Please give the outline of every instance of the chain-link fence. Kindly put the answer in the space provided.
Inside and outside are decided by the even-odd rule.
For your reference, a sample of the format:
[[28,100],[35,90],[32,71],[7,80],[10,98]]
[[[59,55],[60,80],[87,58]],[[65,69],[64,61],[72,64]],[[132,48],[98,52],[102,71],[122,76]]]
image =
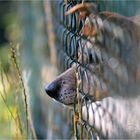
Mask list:
[[[96,67],[96,65],[99,65],[99,61],[97,57],[98,50],[97,49],[95,53],[94,43],[93,45],[88,39],[83,36],[82,36],[80,32],[85,21],[81,20],[80,22],[78,13],[73,14],[66,17],[65,14],[66,11],[75,5],[82,2],[71,1],[67,2],[62,1],[58,2],[58,1],[51,2],[51,3],[53,14],[53,16],[54,30],[56,34],[55,37],[58,60],[58,65],[60,69],[65,70],[69,68],[70,67],[75,67],[74,65],[76,65],[75,74],[76,76],[77,92],[77,96],[74,102],[79,104],[75,104],[74,109],[74,114],[79,116],[80,122],[78,125],[76,121],[74,121],[74,127],[75,137],[80,138],[85,138],[90,137],[94,138],[96,136],[97,138],[97,131],[94,127],[89,125],[88,120],[87,121],[83,121],[81,113],[82,107],[82,106],[86,106],[88,109],[88,104],[92,102],[98,100],[95,98],[99,98],[97,94],[96,95],[96,90],[97,82],[99,82],[98,78],[95,76]],[[91,75],[95,75],[94,76],[91,77]],[[93,64],[92,66],[89,64]],[[92,93],[93,95],[90,94]]]
[[[100,102],[102,99],[111,95],[112,96],[128,97],[128,96],[132,97],[132,91],[135,92],[135,96],[137,95],[137,91],[139,91],[139,87],[134,85],[137,83],[131,81],[136,80],[133,76],[134,73],[136,73],[136,63],[131,61],[132,58],[139,59],[139,54],[134,50],[130,48],[133,46],[133,39],[129,37],[133,35],[130,30],[128,36],[123,34],[125,30],[121,28],[125,26],[121,25],[120,28],[110,21],[111,22],[103,22],[106,28],[103,32],[107,35],[102,36],[102,29],[98,31],[99,26],[98,23],[102,24],[102,20],[95,16],[95,18],[89,15],[85,22],[84,16],[77,10],[73,13],[66,15],[66,11],[79,4],[84,3],[84,1],[75,1],[71,0],[65,1],[53,1],[50,3],[52,14],[52,20],[55,39],[56,55],[57,62],[58,66],[62,71],[72,67],[72,68],[64,74],[68,75],[72,72],[74,76],[71,78],[75,78],[75,88],[72,90],[76,92],[76,96],[65,95],[65,99],[60,97],[59,101],[65,104],[70,104],[74,102],[74,133],[75,137],[80,139],[85,138],[104,138],[104,135],[108,137],[110,129],[107,125],[103,125],[101,121],[106,111]],[[135,29],[136,25],[128,21],[126,25],[128,30],[131,26],[131,28]],[[91,12],[99,12],[98,1],[94,1],[94,7],[97,3],[97,7]],[[111,101],[107,98],[105,106],[111,105]],[[134,58],[129,51],[134,51],[132,52],[138,56]],[[112,103],[111,109],[115,112],[115,108]],[[93,38],[97,32],[99,38]],[[129,56],[128,57],[127,53],[132,57],[128,60]],[[89,114],[93,114],[96,116],[89,116]],[[101,130],[105,135],[100,134]],[[129,47],[124,48],[124,44]],[[100,122],[100,126],[95,123]],[[134,69],[129,67],[133,65]],[[117,20],[116,19],[116,23],[121,21]],[[90,0],[91,4],[92,6],[93,2]],[[115,31],[119,29],[119,33]],[[97,40],[96,44],[93,43]],[[76,118],[78,118],[78,124]],[[109,123],[112,121],[111,118]],[[87,22],[89,26],[87,26]],[[96,27],[92,28],[96,25]]]

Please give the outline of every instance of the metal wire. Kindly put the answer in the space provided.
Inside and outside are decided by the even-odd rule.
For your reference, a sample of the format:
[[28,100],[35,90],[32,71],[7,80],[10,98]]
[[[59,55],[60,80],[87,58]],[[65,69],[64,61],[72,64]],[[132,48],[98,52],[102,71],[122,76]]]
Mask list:
[[[53,14],[53,21],[56,34],[56,47],[59,59],[58,60],[58,66],[62,71],[67,69],[73,65],[74,64],[75,64],[77,68],[77,72],[79,76],[77,80],[78,82],[79,80],[80,84],[78,88],[78,93],[80,97],[79,101],[79,105],[78,107],[75,103],[74,109],[75,115],[78,111],[79,116],[81,116],[81,120],[80,124],[76,124],[76,132],[75,136],[78,138],[87,138],[98,139],[99,135],[95,129],[94,126],[90,126],[88,122],[89,122],[89,114],[87,111],[87,121],[82,120],[82,105],[86,106],[88,112],[89,105],[87,104],[91,103],[96,100],[94,95],[91,96],[90,91],[92,90],[91,87],[91,79],[89,74],[90,72],[93,76],[94,71],[97,62],[94,49],[94,44],[90,44],[91,48],[89,49],[88,43],[90,43],[88,39],[81,36],[80,33],[84,23],[84,21],[80,21],[80,24],[79,22],[78,13],[72,14],[67,17],[65,16],[65,12],[73,6],[84,1],[75,1],[69,0],[67,4],[62,0],[60,1],[52,1],[51,3]],[[95,63],[94,64],[94,69],[90,68],[90,59],[93,59]],[[93,79],[92,80],[94,80],[94,84],[92,86],[95,91],[96,91],[96,80]],[[86,134],[85,136],[84,132],[85,130]],[[79,56],[81,57],[79,60]]]
[[[131,100],[137,98],[137,95],[139,95],[139,82],[140,76],[136,76],[137,69],[137,65],[140,64],[135,61],[139,60],[139,45],[137,41],[136,30],[137,28],[140,32],[138,25],[132,22],[126,17],[120,18],[116,15],[115,21],[111,21],[108,17],[101,16],[102,12],[94,16],[95,18],[89,16],[84,19],[79,19],[81,13],[78,11],[65,17],[65,13],[74,6],[81,3],[89,2],[93,2],[98,5],[97,9],[100,10],[99,1],[90,0],[77,0],[79,1],[71,0],[51,1],[51,6],[53,18],[53,23],[55,38],[56,49],[58,60],[57,64],[59,68],[62,72],[71,67],[76,67],[75,73],[76,77],[76,91],[75,102],[73,111],[74,117],[73,115],[74,121],[72,121],[74,126],[74,133],[75,139],[94,139],[114,137],[113,131],[115,130],[115,135],[118,139],[120,130],[122,135],[126,136],[131,137],[130,127],[126,128],[124,124],[129,120],[127,114],[127,110],[135,110],[135,104],[132,100],[134,108],[131,105]],[[99,35],[93,38],[98,40],[95,45],[90,35],[84,35],[84,31],[86,24],[86,20],[89,24],[89,29],[88,30],[92,31],[93,24]],[[121,123],[122,127],[123,131],[118,128],[120,122],[119,118],[121,114],[123,121]],[[78,124],[75,118],[77,114],[79,118]],[[103,29],[99,28],[99,22],[101,23],[101,27],[103,24]],[[124,103],[128,104],[122,109]],[[120,97],[126,100],[121,101]],[[101,5],[106,5],[104,1]],[[136,115],[138,121],[139,116],[140,115]],[[133,121],[137,120],[133,117]],[[100,21],[96,22],[98,18]],[[134,28],[135,33],[132,32]],[[110,95],[111,99],[107,97]],[[133,4],[137,6],[137,3]],[[102,37],[102,38],[97,38],[96,37]],[[115,120],[112,119],[114,116]],[[124,6],[126,4],[121,4]],[[136,111],[133,112],[137,114]]]

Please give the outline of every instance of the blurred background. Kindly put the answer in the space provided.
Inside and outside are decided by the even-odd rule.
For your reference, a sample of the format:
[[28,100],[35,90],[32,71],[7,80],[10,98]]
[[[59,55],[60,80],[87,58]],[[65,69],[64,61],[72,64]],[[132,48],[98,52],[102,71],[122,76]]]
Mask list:
[[[6,139],[33,138],[43,139],[46,138],[50,139],[59,138],[71,138],[73,135],[73,128],[72,123],[71,109],[67,109],[63,106],[49,98],[46,94],[44,90],[44,86],[54,80],[61,71],[57,69],[56,62],[56,58],[57,60],[55,49],[49,49],[49,45],[54,47],[54,35],[52,32],[53,28],[51,22],[52,24],[52,17],[49,2],[40,0],[40,1],[29,0],[25,1],[8,0],[0,0],[0,18],[1,16],[0,25],[0,111],[1,109],[0,118],[0,139]],[[133,1],[125,2],[127,1],[122,1],[114,4],[112,1],[107,1],[109,2],[102,1],[101,9],[106,10],[104,9],[113,10],[122,13],[129,16],[136,14],[139,6],[138,1],[133,4],[132,5]],[[125,11],[125,6],[129,7],[129,11]]]
[[11,0],[7,1],[3,0],[4,1],[0,1],[0,15],[1,19],[0,24],[0,111],[1,109],[0,118],[0,139],[7,139],[32,138],[36,138],[36,137],[40,139],[45,138],[67,138],[73,133],[69,131],[71,119],[67,120],[67,115],[65,107],[51,100],[46,94],[44,90],[44,86],[53,80],[58,75],[58,71],[55,65],[52,65],[50,61],[50,54],[48,46],[47,27],[45,8],[45,2],[40,0],[41,1],[15,1]]

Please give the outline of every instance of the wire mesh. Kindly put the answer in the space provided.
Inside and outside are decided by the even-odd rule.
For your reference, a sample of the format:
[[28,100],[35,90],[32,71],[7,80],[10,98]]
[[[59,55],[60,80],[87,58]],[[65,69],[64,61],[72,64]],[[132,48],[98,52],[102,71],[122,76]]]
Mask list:
[[[112,123],[111,117],[106,117],[111,120],[106,120],[105,112],[107,112],[100,101],[110,93],[113,95],[117,95],[127,97],[134,89],[131,81],[129,84],[130,79],[133,80],[132,75],[136,68],[128,69],[132,72],[129,73],[127,69],[131,64],[132,60],[128,62],[128,55],[125,53],[128,52],[131,56],[127,49],[132,49],[123,46],[127,44],[128,47],[132,47],[132,43],[128,41],[131,40],[131,34],[128,30],[128,35],[123,36],[122,37],[120,33],[125,30],[119,28],[115,28],[116,25],[105,22],[104,23],[108,31],[104,31],[106,34],[103,39],[105,40],[103,46],[96,46],[90,36],[94,32],[90,33],[84,33],[84,29],[86,29],[86,23],[85,19],[79,20],[80,14],[79,12],[76,12],[67,16],[65,14],[69,9],[78,4],[85,2],[86,1],[75,1],[71,0],[65,1],[52,1],[51,3],[53,14],[54,31],[56,34],[56,46],[58,58],[58,67],[63,71],[71,67],[74,68],[76,67],[75,71],[76,79],[76,94],[74,108],[74,117],[73,115],[74,123],[74,135],[76,139],[89,138],[95,139],[104,138],[100,131],[104,132],[105,135],[108,136],[108,132],[111,132],[110,128],[106,125],[101,124],[103,119],[105,121],[109,121],[108,124]],[[102,20],[99,18],[94,18],[89,16],[88,21],[91,25],[90,27],[92,28],[92,24],[96,25],[98,30],[97,20]],[[117,113],[113,105],[109,99],[107,99],[104,106],[112,107],[113,112]],[[136,28],[132,26],[134,23],[129,22],[129,20],[123,21],[128,27]],[[114,29],[120,30],[117,40],[114,36]],[[102,37],[97,39],[102,41]],[[102,33],[101,29],[98,34]],[[102,21],[98,21],[98,23],[102,23]],[[98,126],[96,126],[96,122],[98,122]],[[97,4],[98,6],[97,1],[93,1]],[[94,129],[98,127],[98,130]],[[138,88],[135,86],[136,90]],[[76,121],[78,117],[78,122]],[[131,87],[128,85],[131,84]],[[132,94],[129,95],[132,97]],[[110,115],[109,113],[106,115]],[[88,2],[94,2],[90,1]]]
[[[95,95],[90,95],[91,89],[93,94],[97,93],[96,92],[96,84],[97,80],[95,79],[93,75],[92,77],[90,76],[95,74],[97,62],[99,64],[94,48],[94,44],[89,41],[88,39],[81,35],[81,30],[83,26],[85,21],[81,20],[80,22],[78,13],[75,13],[68,16],[65,16],[66,11],[75,5],[82,2],[83,1],[68,1],[66,2],[62,0],[63,1],[52,1],[51,3],[53,14],[54,32],[55,30],[56,36],[56,46],[58,58],[58,66],[62,71],[68,69],[69,67],[73,67],[76,66],[76,72],[75,70],[77,82],[77,95],[75,103],[79,103],[74,105],[74,114],[79,116],[80,122],[78,123],[77,124],[74,120],[74,129],[75,137],[78,138],[94,138],[92,139],[99,137],[99,135],[93,126],[90,126],[88,122],[89,122],[87,118],[87,122],[82,119],[82,106],[86,106],[88,112],[88,104],[91,103],[97,99],[95,99]],[[94,61],[94,65],[90,65],[91,61]]]

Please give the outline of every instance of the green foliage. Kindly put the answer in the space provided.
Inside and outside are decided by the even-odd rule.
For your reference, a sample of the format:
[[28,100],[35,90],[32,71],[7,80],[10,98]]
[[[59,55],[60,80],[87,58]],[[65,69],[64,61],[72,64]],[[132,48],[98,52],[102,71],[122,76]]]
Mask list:
[[[0,129],[1,127],[0,139],[3,138],[17,139],[22,138],[28,138],[29,134],[28,135],[29,132],[32,133],[32,129],[30,124],[29,126],[29,120],[28,109],[27,96],[25,92],[24,82],[22,78],[21,71],[18,62],[19,62],[19,58],[17,56],[17,49],[14,47],[9,48],[11,49],[7,48],[5,49],[0,52],[5,51],[6,56],[12,56],[7,58],[9,58],[10,59],[5,58],[5,55],[1,55],[0,75],[0,111],[1,109],[0,118]],[[8,64],[9,69],[10,70],[6,71],[5,70]],[[30,127],[31,130],[28,129],[30,125]]]

